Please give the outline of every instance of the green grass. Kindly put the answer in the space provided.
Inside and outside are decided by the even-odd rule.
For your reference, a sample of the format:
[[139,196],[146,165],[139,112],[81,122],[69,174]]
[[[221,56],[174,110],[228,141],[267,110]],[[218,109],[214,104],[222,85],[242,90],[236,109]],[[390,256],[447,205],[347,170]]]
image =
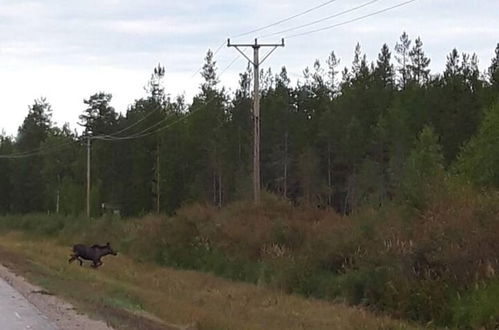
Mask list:
[[200,329],[393,329],[410,329],[414,327],[402,322],[381,316],[377,316],[364,310],[286,294],[254,285],[229,281],[206,274],[160,267],[149,263],[139,263],[121,254],[116,257],[107,257],[104,261],[104,265],[96,270],[88,266],[81,267],[75,264],[67,264],[67,247],[59,245],[55,239],[38,239],[18,233],[0,235],[0,258],[8,267],[44,288],[48,292],[62,297],[73,303],[79,310],[92,314],[109,322],[118,329],[171,329],[171,324],[184,325],[196,323]]
[[[499,204],[499,196],[481,194],[471,190],[463,189],[429,202],[426,210],[411,210],[406,207],[390,205],[380,209],[364,209],[350,217],[342,217],[331,211],[293,207],[282,200],[265,200],[259,207],[249,203],[236,203],[221,210],[208,206],[196,204],[181,209],[173,217],[151,215],[138,219],[103,218],[99,219],[69,218],[51,215],[0,216],[0,231],[7,233],[12,230],[19,230],[35,239],[48,238],[68,247],[77,242],[89,244],[111,242],[115,249],[138,263],[200,271],[235,281],[242,281],[292,294],[361,306],[370,310],[425,324],[444,326],[462,325],[472,327],[487,326],[496,319],[499,312],[493,308],[495,301],[489,292],[496,293],[497,274],[484,269],[484,265],[498,269],[499,249],[499,213],[488,211]],[[114,304],[143,306],[143,302],[120,296]],[[490,283],[478,291],[469,290],[482,283]],[[462,298],[456,302],[459,292]]]
[[481,326],[485,326],[491,329],[499,325],[499,281],[495,280],[475,288],[470,289],[455,299],[453,305],[453,321],[456,326],[467,325],[471,328],[478,328]]

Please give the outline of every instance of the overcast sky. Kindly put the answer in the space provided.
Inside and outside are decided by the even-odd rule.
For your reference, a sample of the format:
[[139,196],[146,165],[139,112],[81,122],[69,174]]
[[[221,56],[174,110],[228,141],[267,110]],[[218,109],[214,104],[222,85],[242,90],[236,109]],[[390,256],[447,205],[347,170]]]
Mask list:
[[[46,97],[53,109],[53,118],[59,126],[67,122],[75,129],[78,116],[84,109],[83,99],[98,91],[113,93],[112,105],[122,113],[136,99],[144,95],[144,88],[156,64],[160,63],[166,67],[165,85],[167,92],[173,96],[184,93],[188,100],[198,91],[201,80],[199,74],[193,75],[202,64],[208,48],[215,49],[229,37],[267,25],[326,2],[322,0],[305,1],[301,0],[192,0],[188,1],[168,0],[83,0],[79,1],[57,0],[30,1],[24,0],[0,0],[0,131],[15,135],[35,98]],[[499,38],[499,0],[417,0],[408,5],[339,27],[301,37],[286,39],[286,47],[276,50],[265,64],[276,72],[285,64],[292,79],[299,79],[305,66],[312,66],[315,59],[325,60],[332,49],[341,59],[341,67],[351,65],[355,44],[359,41],[369,60],[374,60],[383,43],[387,43],[392,50],[401,33],[405,30],[412,39],[421,36],[425,50],[432,60],[432,73],[443,71],[446,56],[453,48],[478,55],[480,69],[484,70],[489,65]],[[256,37],[298,26],[370,2],[369,0],[336,0],[315,11],[260,32],[234,39],[233,42],[250,42]],[[265,42],[278,42],[282,37],[343,22],[396,5],[404,0],[371,0],[371,4],[357,10],[310,27],[261,39]],[[238,59],[222,76],[221,81],[228,88],[235,89],[239,74],[248,64],[240,55]],[[239,55],[233,48],[222,47],[215,59],[220,72]]]

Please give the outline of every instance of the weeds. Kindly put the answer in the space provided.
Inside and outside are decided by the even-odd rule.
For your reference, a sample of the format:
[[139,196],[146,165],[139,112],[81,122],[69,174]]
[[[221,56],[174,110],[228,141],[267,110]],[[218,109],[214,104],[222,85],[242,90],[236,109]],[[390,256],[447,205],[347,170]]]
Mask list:
[[139,219],[104,219],[90,220],[41,215],[0,218],[0,230],[21,230],[37,236],[55,237],[63,244],[73,243],[76,237],[84,243],[111,241],[118,249],[140,262],[151,262],[159,265],[204,271],[234,280],[245,281],[276,288],[284,292],[366,306],[374,310],[425,323],[431,322],[445,326],[490,326],[497,323],[499,312],[491,306],[497,306],[497,295],[491,294],[497,290],[497,275],[499,252],[499,198],[496,193],[476,193],[473,189],[460,186],[427,200],[425,210],[417,210],[397,205],[388,205],[381,209],[365,209],[348,218],[340,216],[331,211],[294,207],[283,201],[267,196],[260,206],[239,202],[220,210],[205,205],[195,204],[179,210],[175,216],[168,218],[149,216]]

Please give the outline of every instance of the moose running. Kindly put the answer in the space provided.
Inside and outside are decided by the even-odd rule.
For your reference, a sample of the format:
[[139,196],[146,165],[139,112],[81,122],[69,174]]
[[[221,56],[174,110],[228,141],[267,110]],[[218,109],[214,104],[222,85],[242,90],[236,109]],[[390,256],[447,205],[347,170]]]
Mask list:
[[72,261],[77,260],[80,262],[80,266],[82,266],[83,262],[80,258],[93,261],[92,267],[96,268],[102,265],[101,257],[111,254],[116,255],[118,254],[111,247],[109,241],[105,246],[98,245],[94,245],[90,247],[82,244],[77,244],[73,246],[73,252],[70,259],[69,258],[69,263],[74,262]]

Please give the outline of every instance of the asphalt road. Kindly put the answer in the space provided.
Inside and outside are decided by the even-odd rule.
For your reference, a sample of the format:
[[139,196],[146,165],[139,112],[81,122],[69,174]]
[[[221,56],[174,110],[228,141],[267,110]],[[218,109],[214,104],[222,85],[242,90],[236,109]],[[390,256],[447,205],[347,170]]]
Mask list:
[[5,330],[24,330],[28,329],[35,330],[56,330],[42,314],[19,293],[0,277],[0,329]]

